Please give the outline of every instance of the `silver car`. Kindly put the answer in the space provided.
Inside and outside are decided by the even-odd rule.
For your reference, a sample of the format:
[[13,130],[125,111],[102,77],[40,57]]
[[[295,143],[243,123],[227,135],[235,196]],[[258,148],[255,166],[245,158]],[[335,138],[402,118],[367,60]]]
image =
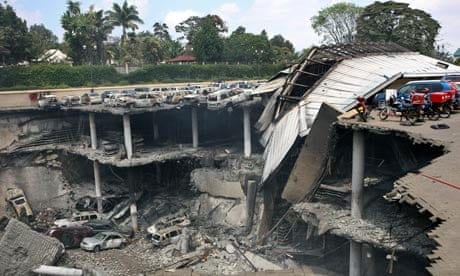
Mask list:
[[99,252],[101,250],[115,248],[122,248],[127,245],[127,240],[120,234],[116,232],[101,232],[92,237],[84,238],[80,244],[81,248],[87,251]]

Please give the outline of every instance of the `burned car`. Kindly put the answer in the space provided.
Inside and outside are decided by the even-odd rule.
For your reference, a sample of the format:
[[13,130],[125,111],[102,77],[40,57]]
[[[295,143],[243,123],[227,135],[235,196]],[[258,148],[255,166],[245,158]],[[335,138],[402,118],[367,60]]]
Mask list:
[[54,225],[57,227],[65,227],[77,225],[81,225],[91,220],[101,219],[101,215],[94,211],[86,211],[84,212],[79,212],[72,214],[72,217],[70,218],[59,219],[55,220]]
[[28,202],[22,189],[16,188],[8,188],[6,192],[6,195],[5,199],[13,208],[16,214],[20,221],[21,220],[27,222],[32,220],[33,218],[33,213],[31,208]]
[[120,226],[113,222],[114,221],[103,219],[99,219],[101,220],[92,220],[85,223],[83,225],[91,228],[94,234],[96,234],[102,232],[117,232],[125,236],[130,238],[134,236],[134,233],[132,227],[126,226]]
[[175,226],[182,227],[189,226],[191,223],[190,219],[187,216],[184,212],[181,211],[177,212],[177,213],[161,217],[154,221],[154,222],[151,226],[147,228],[147,232],[149,233],[149,237],[151,237],[161,231],[161,230]]
[[181,233],[182,235],[183,228],[178,226],[173,226],[158,231],[158,232],[152,235],[151,240],[154,245],[160,247],[165,246],[171,243],[173,243],[179,240]]
[[47,231],[45,235],[56,238],[63,244],[65,248],[72,248],[79,247],[81,242],[84,238],[93,236],[94,233],[91,227],[85,226],[72,226],[68,227],[61,227],[53,228]]

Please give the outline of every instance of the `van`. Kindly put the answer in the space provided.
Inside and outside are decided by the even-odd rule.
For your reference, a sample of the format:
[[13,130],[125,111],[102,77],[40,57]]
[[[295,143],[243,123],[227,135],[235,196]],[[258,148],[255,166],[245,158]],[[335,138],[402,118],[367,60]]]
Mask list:
[[248,93],[243,90],[244,89],[235,88],[233,89],[225,89],[217,91],[208,95],[207,101],[207,105],[208,109],[215,110],[230,107],[234,105],[249,99]]
[[71,218],[59,219],[54,222],[54,226],[57,227],[66,227],[70,226],[81,225],[91,220],[101,219],[101,218],[100,214],[95,211],[85,211],[81,212],[73,213]]
[[163,229],[152,235],[151,239],[152,243],[156,246],[163,246],[167,245],[171,243],[177,242],[179,238],[182,233],[182,228],[178,226],[174,226],[167,228]]

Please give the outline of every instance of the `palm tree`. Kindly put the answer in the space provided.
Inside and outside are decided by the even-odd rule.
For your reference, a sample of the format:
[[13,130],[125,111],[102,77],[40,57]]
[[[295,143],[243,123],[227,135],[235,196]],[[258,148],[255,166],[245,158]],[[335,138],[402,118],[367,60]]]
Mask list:
[[165,41],[163,40],[167,40],[171,38],[169,33],[167,24],[165,23],[156,22],[153,26],[154,36],[160,40]]
[[106,13],[110,20],[110,23],[114,26],[122,26],[122,31],[121,44],[125,43],[126,37],[126,29],[130,29],[134,30],[138,29],[137,23],[143,24],[143,20],[139,17],[138,12],[136,6],[132,5],[128,5],[127,1],[125,0],[121,7],[118,3],[113,3],[112,10],[106,12]]

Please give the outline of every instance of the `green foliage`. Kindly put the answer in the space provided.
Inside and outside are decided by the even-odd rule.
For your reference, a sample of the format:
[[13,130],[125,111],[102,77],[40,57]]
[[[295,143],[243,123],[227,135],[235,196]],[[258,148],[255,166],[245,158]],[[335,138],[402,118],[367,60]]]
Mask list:
[[47,49],[57,48],[58,40],[57,36],[53,34],[51,30],[47,29],[43,24],[39,25],[35,24],[30,27],[29,31],[31,39],[30,52],[32,58],[35,59],[39,58]]
[[205,19],[207,20],[202,21],[198,31],[196,33],[192,41],[193,51],[198,61],[209,62],[219,61],[222,56],[224,47],[222,38],[219,37],[219,32],[217,28],[210,19]]
[[27,26],[26,21],[18,17],[12,7],[7,4],[5,6],[0,3],[0,46],[6,49],[6,51],[0,51],[0,62],[4,62],[7,64],[15,64],[22,61],[30,59],[30,54],[28,50],[30,43],[30,37]]
[[323,37],[323,41],[327,43],[339,44],[340,43],[352,43],[354,40],[356,32],[356,22],[363,9],[352,3],[340,2],[323,9],[319,11],[317,15],[313,16],[311,20],[312,27],[317,34]]
[[16,66],[0,68],[0,87],[5,88],[18,86],[32,88],[39,88],[64,86],[75,87],[84,86],[92,83],[102,85],[100,84],[114,83],[118,82],[121,78],[114,68],[109,66],[91,66],[87,65],[83,66],[55,65],[41,64],[25,67]]
[[282,66],[278,64],[262,65],[242,65],[208,64],[204,65],[198,64],[170,64],[148,65],[127,75],[123,75],[116,72],[114,68],[109,66],[94,66],[86,65],[80,66],[58,65],[40,64],[26,67],[13,66],[0,68],[0,90],[25,89],[55,88],[89,86],[114,85],[119,85],[143,83],[182,82],[205,81],[223,79],[244,79],[267,78],[282,70]]
[[226,60],[231,62],[252,63],[267,63],[272,61],[273,57],[269,42],[267,36],[262,34],[258,35],[250,33],[245,33],[245,28],[240,26],[234,31],[228,39],[226,39],[225,46]]
[[262,65],[210,64],[203,65],[199,64],[184,64],[180,65],[174,64],[160,64],[158,65],[149,65],[129,74],[126,79],[131,83],[152,82],[197,81],[201,81],[223,79],[244,79],[267,78],[282,70],[282,66],[278,64]]
[[184,35],[179,39],[187,39],[188,43],[192,43],[194,39],[195,35],[200,29],[204,21],[212,22],[212,24],[218,31],[218,33],[222,33],[227,32],[228,29],[224,21],[217,15],[213,15],[209,14],[204,17],[193,16],[175,26],[175,31]]
[[121,41],[124,42],[126,38],[126,29],[136,30],[138,27],[137,23],[143,23],[143,20],[139,16],[136,6],[132,5],[128,5],[127,1],[125,0],[121,6],[117,3],[113,3],[112,10],[106,12],[107,15],[112,26],[122,26],[122,36]]
[[409,4],[390,1],[382,2],[377,2],[365,7],[357,22],[357,38],[361,41],[377,41],[394,42],[411,50],[417,51],[429,55],[434,51],[435,40],[440,28],[440,24],[424,11],[410,8]]

